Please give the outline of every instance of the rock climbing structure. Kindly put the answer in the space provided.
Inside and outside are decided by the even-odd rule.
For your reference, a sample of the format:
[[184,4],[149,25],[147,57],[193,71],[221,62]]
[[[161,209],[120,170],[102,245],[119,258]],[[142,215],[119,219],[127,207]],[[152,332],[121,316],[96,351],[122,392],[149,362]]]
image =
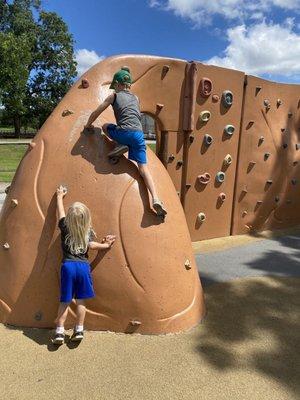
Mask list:
[[[119,56],[105,59],[91,69],[75,84],[50,116],[30,146],[18,169],[2,210],[0,230],[0,299],[1,321],[15,325],[51,327],[56,313],[59,289],[60,248],[55,211],[55,189],[61,182],[69,187],[66,206],[76,200],[86,203],[92,212],[95,229],[99,236],[109,233],[115,233],[119,238],[111,251],[91,259],[97,297],[88,303],[87,327],[91,329],[147,333],[179,332],[194,326],[204,315],[203,297],[190,242],[190,234],[193,241],[268,229],[275,229],[299,224],[300,158],[300,90],[298,85],[278,84],[246,75],[242,72],[202,64],[197,62],[149,56]],[[148,149],[149,165],[160,194],[168,209],[168,216],[164,223],[158,221],[149,208],[147,192],[134,164],[124,157],[114,166],[107,161],[107,154],[113,144],[96,129],[95,134],[85,134],[82,129],[89,115],[110,92],[109,87],[114,72],[125,65],[130,68],[133,78],[132,91],[140,97],[141,111],[155,118],[157,130],[157,157]],[[108,108],[97,122],[99,127],[102,123],[114,121],[112,110]]]
[[[56,188],[60,183],[68,186],[68,193],[65,199],[65,208],[75,201],[81,201],[90,208],[93,219],[93,227],[100,239],[110,232],[118,237],[111,251],[97,253],[89,251],[96,298],[87,301],[86,329],[108,330],[120,332],[157,333],[179,332],[191,328],[203,318],[205,312],[202,291],[185,216],[173,184],[165,168],[153,152],[148,150],[149,166],[160,194],[168,210],[168,215],[165,222],[150,209],[147,190],[135,164],[123,156],[115,166],[109,162],[107,155],[113,147],[111,141],[102,135],[98,125],[93,133],[84,132],[83,128],[90,114],[107,94],[109,85],[114,72],[123,64],[132,64],[133,75],[141,91],[144,79],[154,69],[155,77],[165,64],[153,58],[116,57],[100,63],[89,71],[70,90],[53,112],[30,145],[18,168],[1,212],[0,229],[0,321],[14,326],[53,327],[59,300],[59,275],[62,255],[56,213]],[[101,122],[113,121],[112,110],[106,109]],[[66,325],[70,327],[74,324],[74,303]],[[164,110],[155,104],[157,112]],[[184,64],[180,63],[178,73]]]

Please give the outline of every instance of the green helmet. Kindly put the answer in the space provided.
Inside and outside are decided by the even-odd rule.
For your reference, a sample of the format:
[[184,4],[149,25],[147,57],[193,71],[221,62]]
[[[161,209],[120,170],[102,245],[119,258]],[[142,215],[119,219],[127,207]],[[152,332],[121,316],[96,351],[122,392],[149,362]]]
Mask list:
[[114,87],[115,83],[128,84],[126,83],[131,84],[132,82],[132,80],[129,68],[127,67],[122,67],[121,69],[114,74],[112,82],[110,86],[110,89],[114,89]]

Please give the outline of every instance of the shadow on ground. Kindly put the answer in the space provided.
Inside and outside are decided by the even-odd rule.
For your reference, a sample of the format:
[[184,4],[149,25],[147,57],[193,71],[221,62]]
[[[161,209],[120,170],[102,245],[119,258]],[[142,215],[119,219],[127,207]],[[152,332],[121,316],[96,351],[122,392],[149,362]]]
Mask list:
[[[299,316],[300,308],[300,278],[267,277],[251,277],[213,285],[206,289],[206,303],[208,311],[207,317],[200,335],[197,350],[202,357],[218,370],[231,370],[235,369],[251,370],[272,379],[285,386],[294,393],[300,396],[300,364],[299,360],[300,340],[300,320]],[[265,263],[270,263],[267,258]]]

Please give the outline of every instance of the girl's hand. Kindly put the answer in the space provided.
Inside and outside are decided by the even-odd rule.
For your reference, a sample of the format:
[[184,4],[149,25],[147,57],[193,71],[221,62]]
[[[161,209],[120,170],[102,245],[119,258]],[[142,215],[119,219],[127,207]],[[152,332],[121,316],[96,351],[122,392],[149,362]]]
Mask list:
[[62,198],[66,195],[67,191],[67,188],[61,185],[57,188],[56,192],[57,196],[57,197],[61,197]]
[[116,239],[116,236],[114,235],[107,235],[103,240],[102,242],[108,244],[110,248],[112,246]]

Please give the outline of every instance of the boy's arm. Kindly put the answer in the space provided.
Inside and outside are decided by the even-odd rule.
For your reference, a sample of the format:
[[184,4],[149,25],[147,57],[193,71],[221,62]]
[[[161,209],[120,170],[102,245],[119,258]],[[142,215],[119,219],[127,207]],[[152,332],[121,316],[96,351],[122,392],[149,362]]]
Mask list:
[[115,96],[115,94],[112,94],[106,98],[98,107],[95,111],[92,112],[85,126],[87,129],[91,127],[93,122],[97,119],[102,112],[110,105],[113,103]]
[[65,212],[63,202],[63,198],[67,192],[66,188],[65,188],[61,185],[57,188],[56,192],[57,196],[57,205],[58,217],[59,221],[60,219],[65,217]]

